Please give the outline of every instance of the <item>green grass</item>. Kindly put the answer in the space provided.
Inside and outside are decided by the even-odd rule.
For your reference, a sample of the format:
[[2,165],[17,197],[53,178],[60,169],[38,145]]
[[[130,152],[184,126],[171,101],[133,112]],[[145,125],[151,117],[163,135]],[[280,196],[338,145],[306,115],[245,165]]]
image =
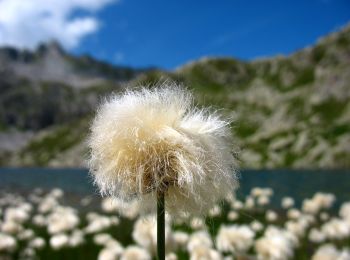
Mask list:
[[334,98],[330,98],[313,107],[313,111],[321,116],[324,121],[329,123],[329,124],[339,117],[347,105],[347,102],[341,101]]
[[50,160],[54,158],[59,154],[71,148],[82,141],[86,135],[86,131],[84,130],[85,120],[66,125],[58,128],[43,137],[43,138],[33,141],[26,146],[24,150],[22,150],[21,155],[22,159],[26,156],[30,156],[33,160],[33,164],[37,166],[45,166]]

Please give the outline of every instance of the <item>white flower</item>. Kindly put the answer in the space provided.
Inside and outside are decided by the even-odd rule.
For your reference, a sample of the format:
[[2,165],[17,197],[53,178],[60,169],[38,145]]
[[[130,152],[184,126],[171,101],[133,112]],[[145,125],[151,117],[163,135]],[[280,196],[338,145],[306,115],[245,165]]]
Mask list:
[[18,233],[23,230],[23,226],[22,225],[11,220],[10,221],[6,221],[1,224],[1,231],[5,233],[7,233],[13,235]]
[[344,219],[348,220],[349,224],[350,222],[350,202],[347,202],[342,204],[340,209],[339,212],[339,216],[343,218]]
[[140,211],[140,201],[134,199],[130,201],[129,201],[126,203],[121,202],[121,206],[119,210],[119,212],[122,216],[127,218],[130,219],[134,219],[139,215]]
[[257,199],[257,204],[261,206],[265,206],[269,204],[270,202],[270,198],[268,196],[264,195],[263,196],[259,196]]
[[[157,224],[156,220],[154,216],[148,216],[144,218],[139,218],[135,223],[132,235],[134,240],[141,246],[148,250],[152,255],[156,255],[157,243]],[[166,251],[171,251],[174,243],[172,233],[168,222],[166,220],[165,227],[165,241]]]
[[255,202],[253,197],[247,196],[245,201],[244,208],[248,210],[254,209],[255,205]]
[[[118,224],[119,223],[115,223],[115,221],[107,216],[101,216],[97,214],[95,214],[94,217],[90,218],[87,227],[85,227],[85,232],[89,234],[94,233],[96,233],[104,230],[114,225]],[[92,216],[91,214],[90,216]]]
[[38,214],[39,215],[35,215],[32,220],[33,224],[38,225],[36,226],[42,227],[46,225],[47,225],[47,220],[45,216],[44,215]]
[[44,239],[40,237],[36,237],[32,239],[29,244],[30,246],[31,247],[36,249],[40,249],[44,247],[46,243]]
[[230,252],[234,254],[241,253],[245,252],[252,246],[255,234],[249,226],[243,225],[240,226],[236,225],[226,226],[222,225],[219,230],[216,240],[217,250],[224,252]]
[[310,231],[310,232],[308,237],[311,242],[316,243],[320,243],[325,241],[326,237],[323,233],[323,232],[315,228],[312,228]]
[[195,247],[191,252],[190,250],[190,260],[222,260],[222,258],[221,254],[217,251],[211,248],[209,248],[205,246],[197,246],[199,247]]
[[188,240],[189,240],[189,235],[187,233],[180,231],[175,231],[173,234],[174,240],[177,247],[182,249],[186,248]]
[[287,209],[293,207],[295,203],[293,198],[289,197],[285,197],[281,199],[283,200],[282,201],[281,204],[282,208]]
[[67,207],[58,207],[49,215],[47,219],[48,231],[50,234],[54,234],[61,233],[67,231],[69,231],[73,229],[79,224],[80,220],[76,213],[74,209]]
[[102,246],[106,244],[110,241],[114,239],[113,238],[110,234],[106,233],[102,233],[100,234],[96,234],[93,238],[93,240],[96,245],[100,245]]
[[[107,241],[106,242],[106,247],[104,248],[100,251],[98,256],[98,260],[115,260],[119,259],[119,257],[123,252],[124,250],[120,243],[112,238]],[[136,257],[135,259],[137,259]]]
[[100,251],[98,256],[98,260],[116,260],[120,259],[118,258],[122,253],[124,251],[120,251],[120,249],[119,248],[111,247],[105,247]]
[[231,207],[236,210],[239,210],[243,208],[244,206],[244,205],[241,201],[237,200],[235,201],[231,204]]
[[111,197],[107,197],[103,199],[101,205],[103,211],[109,213],[116,213],[120,207],[118,200],[116,200]]
[[278,216],[276,212],[271,210],[268,210],[265,215],[266,220],[269,222],[273,222],[277,220],[278,218]]
[[332,239],[341,239],[348,238],[350,235],[350,225],[345,220],[341,219],[334,218],[327,222],[321,227],[322,232],[326,235],[327,238]]
[[151,257],[149,253],[144,249],[140,247],[136,246],[128,246],[123,252],[121,256],[120,260],[151,260]]
[[208,215],[211,217],[216,217],[220,215],[221,213],[221,207],[219,205],[215,205],[214,207],[210,209]]
[[190,238],[187,244],[187,249],[190,253],[191,252],[197,247],[203,247],[212,248],[213,244],[209,234],[207,231],[198,231],[192,234],[191,234]]
[[327,209],[331,207],[335,201],[335,197],[333,194],[317,192],[311,199],[305,199],[303,202],[302,208],[304,212],[316,215],[319,211],[323,209]]
[[78,230],[74,230],[69,238],[69,246],[71,247],[75,247],[79,246],[85,242],[84,235],[82,231]]
[[20,207],[16,207],[18,208],[8,208],[5,210],[4,217],[5,221],[12,221],[16,223],[23,223],[29,219],[29,212],[26,210]]
[[299,219],[301,217],[301,213],[298,209],[292,208],[288,210],[287,213],[287,217],[290,219]]
[[227,218],[231,221],[234,221],[238,219],[239,218],[239,214],[235,211],[230,211],[228,214]]
[[17,246],[17,243],[15,239],[11,236],[6,234],[0,233],[0,253],[3,252],[10,252],[14,250]]
[[69,237],[65,234],[56,234],[50,238],[50,245],[53,249],[58,250],[64,247],[67,247],[69,243]]
[[176,254],[174,253],[170,253],[165,256],[165,260],[177,260],[178,259]]
[[51,211],[56,208],[59,204],[56,199],[56,198],[53,197],[49,195],[43,199],[40,203],[38,207],[38,211],[41,213],[47,213]]
[[191,220],[190,224],[191,228],[196,230],[201,229],[205,227],[205,222],[203,218],[197,217],[193,217]]
[[318,248],[314,255],[312,256],[312,260],[349,260],[350,258],[350,254],[349,250],[345,250],[339,251],[334,245],[330,244],[325,244]]
[[90,170],[103,195],[109,195],[126,201],[135,198],[143,200],[142,206],[153,204],[156,199],[156,190],[166,192],[166,209],[172,213],[185,212],[199,213],[206,212],[219,200],[224,199],[237,185],[235,172],[236,161],[231,152],[231,132],[227,122],[223,120],[216,114],[211,114],[206,110],[193,108],[191,94],[187,91],[172,83],[166,83],[166,85],[150,90],[143,88],[139,91],[129,91],[121,95],[112,97],[101,106],[91,127],[91,133],[89,139],[89,146],[91,151]]
[[255,244],[255,249],[257,253],[258,259],[263,259],[263,260],[267,259],[272,260],[283,260],[290,259],[294,253],[294,249],[297,244],[297,238],[286,230],[283,230],[276,227],[271,226],[266,229],[263,237],[257,240]]
[[301,221],[299,220],[297,221],[287,221],[285,224],[285,228],[293,234],[298,237],[300,237],[304,236],[305,233],[307,228],[307,223],[305,221]]
[[19,232],[17,236],[19,240],[28,240],[34,237],[34,231],[30,229],[26,229],[22,230],[20,233]]
[[63,197],[64,193],[62,189],[58,188],[53,188],[55,189],[52,189],[49,195],[57,199]]
[[253,197],[257,197],[264,196],[269,197],[273,195],[273,190],[270,188],[263,188],[259,187],[255,187],[251,189],[251,194]]
[[111,247],[106,247],[101,250],[98,255],[98,260],[118,260],[118,255],[119,257],[118,251]]
[[250,225],[251,229],[255,231],[256,232],[257,232],[261,231],[264,227],[262,223],[256,220],[254,220],[254,221],[250,223]]
[[307,213],[314,214],[316,215],[320,210],[321,209],[320,205],[321,206],[317,201],[310,199],[305,199],[304,201],[303,199],[302,210]]

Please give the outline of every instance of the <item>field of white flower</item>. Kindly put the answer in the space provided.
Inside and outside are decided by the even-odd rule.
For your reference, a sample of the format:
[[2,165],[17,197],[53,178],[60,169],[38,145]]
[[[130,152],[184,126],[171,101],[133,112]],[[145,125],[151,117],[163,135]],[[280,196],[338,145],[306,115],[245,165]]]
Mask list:
[[[292,197],[283,197],[278,208],[272,207],[270,202],[274,193],[273,189],[254,187],[246,197],[238,199],[232,195],[209,211],[207,217],[190,217],[174,218],[166,217],[166,248],[168,260],[179,259],[206,260],[225,259],[311,259],[316,260],[333,259],[350,260],[350,202],[343,202],[339,209],[334,209],[335,195],[318,192],[313,197],[304,199],[301,206],[297,208]],[[126,205],[109,198],[100,201],[93,197],[75,198],[75,202],[67,201],[64,192],[58,189],[47,191],[36,189],[28,194],[18,194],[3,191],[0,196],[0,259],[82,259],[86,260],[90,259],[111,260],[109,259],[138,260],[156,259],[156,222],[154,216],[140,216],[138,202],[132,202]]]

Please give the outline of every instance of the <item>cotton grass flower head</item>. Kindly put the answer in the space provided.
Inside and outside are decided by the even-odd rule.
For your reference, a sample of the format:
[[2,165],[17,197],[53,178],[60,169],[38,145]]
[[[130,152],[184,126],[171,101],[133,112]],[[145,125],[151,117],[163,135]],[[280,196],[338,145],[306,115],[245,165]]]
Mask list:
[[194,250],[190,252],[190,260],[222,260],[222,258],[221,254],[217,251],[211,248],[205,247],[207,246],[199,246],[195,248],[194,249]]
[[235,211],[231,210],[228,214],[227,216],[228,220],[233,221],[237,220],[239,218],[239,214]]
[[245,225],[237,226],[239,225],[234,225],[228,226],[222,225],[217,236],[216,240],[216,244],[219,251],[224,252],[229,252],[233,254],[240,254],[244,253],[253,245],[255,233],[249,226]]
[[34,237],[34,231],[30,229],[25,229],[23,230],[19,233],[17,234],[17,238],[22,241],[26,241],[29,240]]
[[13,235],[17,234],[23,230],[23,226],[22,225],[11,220],[9,220],[2,223],[0,229],[1,231],[8,234]]
[[0,253],[5,252],[10,252],[14,250],[17,246],[17,242],[15,238],[9,235],[2,233],[0,233]]
[[70,207],[58,207],[49,215],[47,219],[48,231],[51,234],[55,234],[60,233],[74,229],[79,223],[80,222],[79,217],[76,212],[76,210]]
[[98,242],[102,242],[102,240],[106,240],[103,244],[106,246],[100,251],[98,256],[98,260],[112,260],[119,259],[119,256],[123,253],[124,249],[120,243],[112,238],[113,237],[107,237],[106,235],[108,234],[100,234],[106,236],[104,237],[102,236],[98,238],[96,239],[101,241]]
[[271,210],[267,210],[266,214],[265,215],[266,220],[269,222],[274,222],[278,219],[278,215],[275,211]]
[[235,175],[236,161],[232,154],[231,143],[231,131],[229,127],[229,123],[207,109],[198,109],[193,106],[191,93],[182,87],[171,82],[167,82],[152,89],[129,90],[122,94],[113,96],[104,102],[99,108],[91,127],[91,132],[88,142],[91,153],[89,164],[92,175],[102,195],[108,195],[126,201],[136,198],[142,201],[143,206],[156,201],[157,191],[166,194],[166,209],[172,214],[181,212],[200,213],[207,212],[218,200],[223,199],[237,186]]
[[50,245],[54,250],[58,250],[64,247],[67,247],[69,243],[69,237],[65,234],[56,234],[50,238]]
[[177,260],[178,258],[176,254],[172,252],[170,253],[165,256],[165,260]]
[[350,259],[350,251],[345,249],[343,250],[339,250],[332,244],[325,244],[320,247],[317,250],[313,256],[312,255],[312,260],[346,260]]
[[320,243],[325,241],[326,239],[326,237],[324,233],[318,229],[314,228],[312,228],[309,233],[308,238],[311,242],[316,243]]
[[43,249],[41,248],[45,247],[46,242],[43,238],[39,237],[36,237],[32,239],[29,244],[30,246],[31,247],[35,249]]
[[284,260],[292,258],[294,253],[294,249],[297,245],[298,241],[296,237],[293,234],[286,230],[280,229],[274,226],[269,226],[266,230],[263,236],[256,241],[255,245],[255,249],[257,253],[257,258],[260,259]]
[[250,226],[253,231],[258,232],[262,231],[264,227],[262,223],[256,220],[254,220],[254,221],[250,223]]
[[79,246],[85,243],[84,233],[82,231],[77,229],[73,231],[69,238],[69,246],[74,248]]
[[208,232],[203,230],[202,231],[198,231],[194,233],[192,233],[187,244],[187,250],[190,252],[192,252],[195,248],[200,247],[212,248],[213,247],[213,243],[211,238]]
[[15,207],[17,208],[7,208],[4,214],[4,219],[8,221],[12,221],[21,224],[25,222],[29,219],[29,212],[25,208],[19,207]]
[[350,225],[345,220],[337,218],[334,218],[322,225],[321,229],[328,239],[332,239],[339,240],[344,239],[350,237]]
[[91,234],[95,233],[100,232],[111,227],[111,226],[118,225],[109,217],[96,214],[95,216],[88,219],[88,225],[86,226],[84,230],[87,234]]
[[184,250],[186,248],[188,240],[189,240],[189,234],[186,233],[182,231],[175,231],[173,234],[174,240],[177,248],[180,248]]
[[295,203],[294,199],[290,197],[285,197],[283,198],[282,199],[281,204],[282,208],[287,209],[293,207]]
[[350,223],[350,202],[346,202],[342,204],[340,209],[339,212],[339,216],[346,220]]
[[134,259],[143,260],[151,260],[151,258],[150,254],[146,250],[141,247],[130,245],[132,246],[128,246],[123,252],[120,258],[120,260],[136,260]]
[[317,214],[323,209],[327,209],[331,208],[334,203],[336,199],[334,195],[329,193],[326,193],[318,192],[310,199],[304,199],[302,207],[303,211],[307,213],[316,215]]
[[119,254],[120,255],[117,249],[112,248],[108,247],[104,248],[99,252],[97,260],[114,260],[118,259]]
[[[135,223],[132,235],[133,238],[136,243],[144,248],[153,255],[156,255],[157,243],[157,225],[156,218],[152,215],[146,217],[138,219]],[[171,251],[175,244],[169,221],[166,221],[165,226],[165,239],[166,251],[169,252]]]
[[96,245],[101,245],[101,246],[106,244],[110,241],[114,239],[113,238],[110,234],[106,233],[101,233],[94,235],[93,240]]

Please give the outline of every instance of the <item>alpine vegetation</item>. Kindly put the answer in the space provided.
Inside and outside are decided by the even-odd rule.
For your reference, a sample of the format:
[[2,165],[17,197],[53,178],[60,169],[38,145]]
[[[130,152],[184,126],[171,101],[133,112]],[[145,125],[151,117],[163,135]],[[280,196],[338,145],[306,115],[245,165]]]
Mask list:
[[90,170],[102,195],[109,195],[116,199],[127,202],[137,199],[145,209],[153,210],[157,199],[157,194],[162,193],[165,197],[165,208],[171,215],[178,215],[183,213],[202,214],[208,211],[218,201],[225,198],[237,187],[236,168],[237,162],[233,154],[231,130],[229,126],[230,122],[221,118],[217,112],[206,109],[200,109],[194,106],[192,94],[183,87],[172,82],[166,82],[151,88],[142,87],[137,90],[129,90],[124,93],[113,95],[100,105],[95,118],[91,126],[91,131],[88,141],[91,154],[89,162]]
[[[209,214],[205,216],[190,216],[186,219],[165,217],[165,256],[167,260],[203,259],[218,260],[240,259],[253,260],[297,260],[301,259],[324,260],[350,260],[350,200],[329,193],[317,192],[306,197],[288,197],[298,202],[293,206],[285,209],[277,204],[284,202],[286,193],[268,188],[249,186],[245,185],[245,193],[238,193],[234,196],[225,198],[220,204],[215,204],[213,208],[216,214]],[[13,192],[13,189],[0,190],[0,259],[36,259],[117,260],[121,259],[130,260],[140,259],[145,260],[156,259],[156,248],[158,244],[155,215],[145,217],[135,203],[121,204],[109,197],[101,198],[91,195],[90,191],[75,193],[67,192],[57,188],[53,189],[43,188]],[[335,198],[325,207],[311,213],[303,208],[303,204],[313,198],[322,198],[326,200],[331,197]],[[256,203],[251,207],[246,207],[244,202],[248,197],[256,202],[268,193],[271,203],[263,205]],[[271,211],[277,212],[278,218],[272,223],[264,216]]]

